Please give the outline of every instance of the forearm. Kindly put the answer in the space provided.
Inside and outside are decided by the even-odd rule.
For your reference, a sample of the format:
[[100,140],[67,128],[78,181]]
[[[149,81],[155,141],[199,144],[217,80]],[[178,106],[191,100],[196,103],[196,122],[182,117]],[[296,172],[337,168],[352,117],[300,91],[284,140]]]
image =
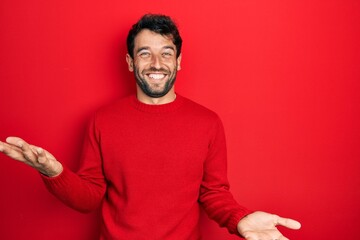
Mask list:
[[230,233],[234,234],[238,234],[237,227],[238,222],[244,217],[253,212],[242,206],[239,205],[227,188],[213,189],[206,189],[202,188],[202,192],[200,195],[199,200],[205,211],[211,219],[215,221],[222,227],[226,227]]
[[49,177],[42,175],[41,176],[48,190],[55,196],[64,203],[70,207],[76,210],[83,212],[89,212],[97,208],[100,204],[104,195],[106,187],[104,179],[100,177],[97,178],[93,177],[87,177],[78,175],[65,167],[63,167],[61,174],[55,177]]

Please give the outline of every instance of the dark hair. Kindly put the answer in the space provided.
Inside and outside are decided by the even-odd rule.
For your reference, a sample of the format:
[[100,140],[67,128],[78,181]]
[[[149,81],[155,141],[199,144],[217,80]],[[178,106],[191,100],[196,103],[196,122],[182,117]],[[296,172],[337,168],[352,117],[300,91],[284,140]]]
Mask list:
[[127,47],[129,55],[133,58],[134,52],[134,42],[136,35],[144,29],[147,29],[156,33],[163,35],[170,36],[173,42],[176,47],[176,57],[180,57],[179,56],[181,52],[182,40],[177,27],[173,20],[169,17],[164,15],[158,14],[145,14],[139,21],[133,25],[128,34],[127,39]]

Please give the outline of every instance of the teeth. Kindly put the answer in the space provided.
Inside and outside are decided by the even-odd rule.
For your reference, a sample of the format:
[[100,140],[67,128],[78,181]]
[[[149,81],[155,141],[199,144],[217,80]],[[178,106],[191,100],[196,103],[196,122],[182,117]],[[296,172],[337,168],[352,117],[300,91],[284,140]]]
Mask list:
[[163,74],[149,74],[149,77],[157,80],[160,79],[164,78],[165,75]]

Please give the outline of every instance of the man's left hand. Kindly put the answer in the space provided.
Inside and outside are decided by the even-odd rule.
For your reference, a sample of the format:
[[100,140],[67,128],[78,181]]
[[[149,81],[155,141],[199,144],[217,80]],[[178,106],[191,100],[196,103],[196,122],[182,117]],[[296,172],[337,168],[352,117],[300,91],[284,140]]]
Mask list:
[[297,221],[287,218],[283,218],[276,215],[258,211],[248,215],[239,221],[238,226],[237,224],[237,229],[241,236],[248,240],[289,240],[284,236],[280,232],[276,227],[278,225],[286,227],[295,230],[300,228],[301,224]]

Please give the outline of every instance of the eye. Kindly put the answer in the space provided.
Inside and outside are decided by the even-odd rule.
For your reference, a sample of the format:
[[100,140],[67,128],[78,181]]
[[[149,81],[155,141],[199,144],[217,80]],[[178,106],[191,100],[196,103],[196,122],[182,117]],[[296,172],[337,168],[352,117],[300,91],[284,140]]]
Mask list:
[[150,56],[150,53],[148,52],[140,52],[139,55],[140,57],[145,58]]
[[165,57],[169,57],[173,56],[173,53],[171,52],[166,52],[162,53],[162,56]]

